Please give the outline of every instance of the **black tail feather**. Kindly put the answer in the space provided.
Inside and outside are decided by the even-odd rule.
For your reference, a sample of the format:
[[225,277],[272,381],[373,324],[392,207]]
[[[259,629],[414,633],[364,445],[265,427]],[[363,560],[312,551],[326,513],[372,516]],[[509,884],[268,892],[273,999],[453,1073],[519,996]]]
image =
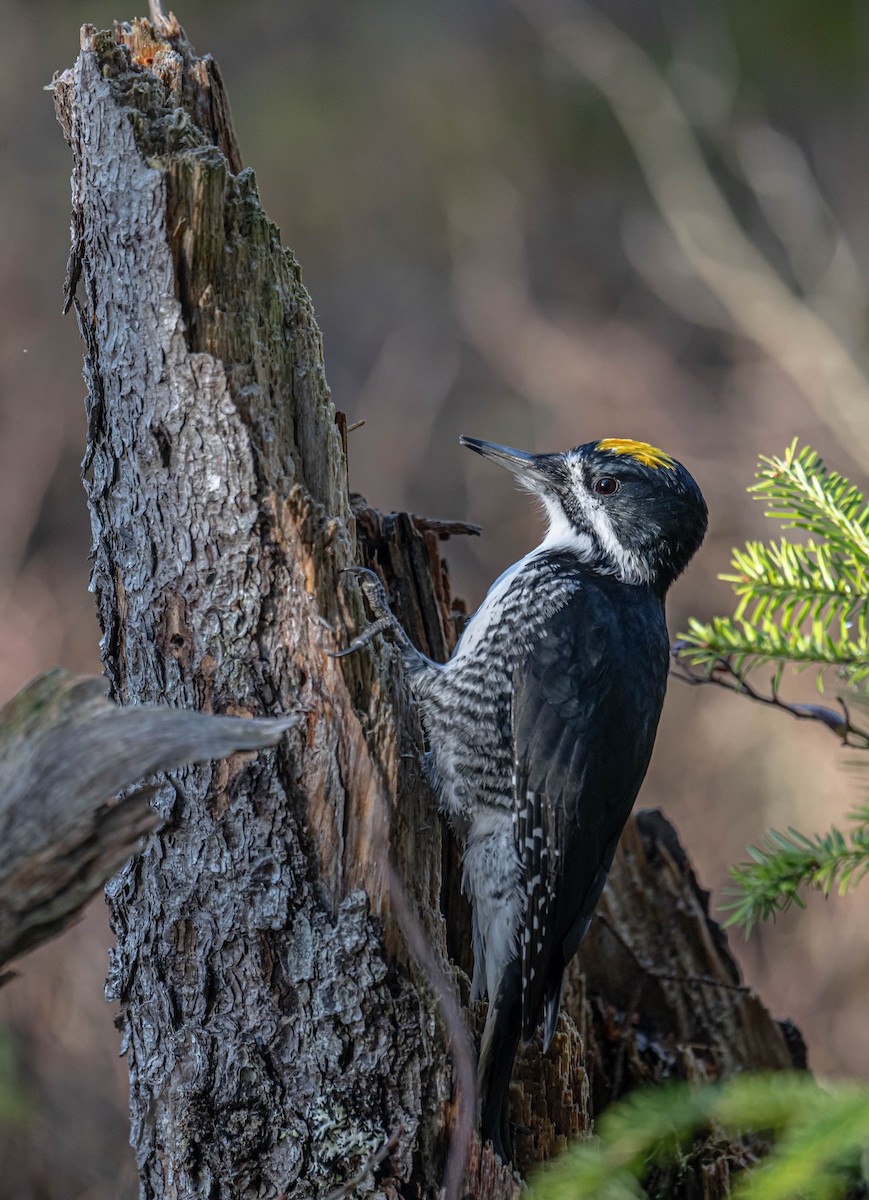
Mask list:
[[496,1154],[505,1163],[512,1162],[512,1141],[509,1114],[509,1085],[522,1025],[521,968],[518,959],[514,959],[504,972],[495,999],[491,1000],[482,1039],[478,1072],[478,1082],[481,1101],[481,1143],[491,1140]]
[[559,1016],[563,986],[563,969],[552,975],[545,995],[544,1006],[544,1019],[543,1052],[547,1053],[557,1026]]

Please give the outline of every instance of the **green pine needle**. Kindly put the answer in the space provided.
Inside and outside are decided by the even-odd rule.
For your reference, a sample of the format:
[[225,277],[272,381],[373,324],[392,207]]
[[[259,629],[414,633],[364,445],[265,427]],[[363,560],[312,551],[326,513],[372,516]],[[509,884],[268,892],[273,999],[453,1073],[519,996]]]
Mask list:
[[723,907],[729,914],[724,924],[742,926],[746,938],[755,924],[795,905],[805,907],[799,889],[814,889],[828,896],[835,887],[841,896],[856,886],[869,871],[869,805],[857,807],[849,816],[855,827],[845,834],[834,828],[827,834],[808,837],[791,828],[785,833],[769,831],[759,846],[748,847],[752,860],[731,868],[731,876],[737,886],[726,890],[730,898]]
[[692,620],[681,651],[688,663],[711,666],[724,655],[730,658],[738,671],[771,662],[819,667],[819,672],[835,666],[853,685],[869,677],[869,509],[861,492],[845,478],[829,470],[816,452],[794,441],[782,458],[761,457],[757,474],[759,482],[748,489],[767,504],[767,516],[780,520],[785,529],[800,529],[810,536],[802,543],[783,538],[766,543],[753,541],[732,552],[733,572],[720,577],[731,584],[739,601],[733,616],[715,618],[710,624]]
[[[832,668],[850,685],[849,705],[867,704],[865,683],[869,675],[869,507],[862,492],[841,475],[827,468],[817,452],[794,441],[782,457],[761,457],[757,473],[758,482],[748,490],[767,505],[767,516],[782,522],[783,529],[801,531],[801,541],[786,536],[766,542],[753,541],[732,552],[732,573],[720,577],[732,585],[737,601],[733,615],[702,622],[692,619],[681,641],[680,656],[688,663],[737,678],[733,690],[751,691],[746,676],[760,665],[771,663],[776,667],[770,702],[776,701],[785,666],[817,669],[818,688],[823,688],[824,672]],[[790,828],[787,833],[769,832],[759,845],[747,848],[751,860],[731,870],[735,886],[728,890],[726,925],[741,925],[747,937],[753,925],[795,905],[803,907],[806,890],[847,892],[869,872],[869,806],[850,814],[854,826],[846,835],[834,828],[827,834],[807,837]]]

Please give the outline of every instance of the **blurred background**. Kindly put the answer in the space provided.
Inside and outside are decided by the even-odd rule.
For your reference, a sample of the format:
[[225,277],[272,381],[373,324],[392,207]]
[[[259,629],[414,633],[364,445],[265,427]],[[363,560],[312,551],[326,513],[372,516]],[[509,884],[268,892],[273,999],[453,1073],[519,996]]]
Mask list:
[[[458,448],[459,433],[545,451],[608,435],[646,439],[684,460],[701,484],[712,510],[708,542],[670,601],[671,630],[731,608],[727,586],[717,581],[733,545],[775,532],[746,492],[759,453],[780,453],[796,435],[864,487],[869,477],[869,353],[866,324],[869,271],[869,7],[857,0],[650,0],[551,5],[545,0],[373,0],[349,5],[341,0],[185,0],[176,13],[199,51],[215,55],[227,83],[243,158],[256,172],[264,206],[301,262],[324,335],[327,369],[336,405],[364,425],[350,435],[351,485],[378,506],[479,522],[484,536],[448,544],[454,588],[474,608],[492,579],[540,538],[539,515],[505,475]],[[50,665],[98,672],[98,632],[88,585],[89,525],[78,472],[85,439],[81,350],[73,316],[59,316],[68,237],[70,159],[44,85],[77,55],[79,26],[139,16],[107,0],[3,0],[4,63],[0,85],[0,702]],[[138,1194],[126,1126],[126,1075],[110,1007],[101,999],[109,936],[101,898],[74,930],[19,963],[19,977],[0,990],[0,1196],[24,1200],[113,1200]],[[640,802],[667,811],[717,906],[729,867],[768,826],[823,830],[866,794],[866,781],[826,732],[712,690],[672,683],[654,761]],[[808,1038],[812,1066],[824,1076],[869,1074],[864,1008],[869,978],[869,883],[852,898],[818,901],[734,944],[747,978],[777,1015],[793,1017]]]

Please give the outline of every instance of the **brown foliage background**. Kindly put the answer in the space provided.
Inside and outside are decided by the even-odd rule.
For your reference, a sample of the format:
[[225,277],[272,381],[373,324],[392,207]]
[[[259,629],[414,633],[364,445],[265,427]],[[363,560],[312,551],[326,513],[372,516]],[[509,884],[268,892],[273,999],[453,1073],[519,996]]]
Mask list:
[[[862,485],[866,482],[869,448],[757,346],[690,270],[665,232],[631,147],[598,92],[508,2],[374,3],[189,0],[177,14],[199,50],[214,53],[227,80],[242,156],[256,170],[263,203],[302,262],[325,338],[327,369],[337,407],[366,424],[350,435],[351,481],[374,505],[481,523],[484,536],[449,543],[455,589],[475,607],[489,582],[539,538],[539,516],[508,479],[458,448],[460,432],[537,450],[561,448],[601,436],[633,436],[662,445],[691,467],[710,501],[711,533],[699,560],[671,598],[671,629],[729,607],[728,588],[716,580],[734,544],[769,533],[760,508],[744,495],[759,452],[778,453],[797,435]],[[0,701],[51,664],[97,671],[99,632],[87,588],[89,528],[77,471],[84,443],[80,343],[73,319],[59,317],[69,212],[69,157],[43,86],[75,57],[79,24],[137,15],[109,3],[5,0],[0,124]],[[639,7],[608,0],[599,6],[658,63],[701,129],[705,158],[748,233],[792,289],[807,297],[857,362],[866,365],[869,164],[865,151],[869,19],[859,6],[815,0],[706,4],[702,19],[688,0],[659,0]],[[0,991],[0,1170],[6,1196],[101,1200],[135,1195],[135,1170],[126,1144],[125,1073],[110,1010],[100,997],[109,935],[99,901],[77,928],[20,964],[21,977]],[[674,819],[706,885],[720,891],[729,866],[767,826],[825,828],[865,794],[865,776],[848,774],[830,736],[729,697],[673,684],[642,804],[660,806]],[[807,1036],[813,1067],[832,1075],[869,1073],[862,1000],[869,984],[865,938],[869,889],[845,901],[815,902],[737,947],[748,979],[777,1014],[794,1018]]]

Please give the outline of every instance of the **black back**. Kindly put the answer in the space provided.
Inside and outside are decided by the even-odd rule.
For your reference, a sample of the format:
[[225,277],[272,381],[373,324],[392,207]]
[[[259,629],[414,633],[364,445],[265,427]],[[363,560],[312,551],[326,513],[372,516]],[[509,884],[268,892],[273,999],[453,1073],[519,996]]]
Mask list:
[[604,886],[619,837],[645,775],[651,755],[665,691],[668,668],[668,642],[661,596],[648,587],[627,585],[610,576],[589,571],[581,587],[548,623],[516,673],[513,706],[514,790],[518,846],[526,889],[524,919],[520,935],[523,1037],[531,1038],[546,1005],[546,1043],[551,1037],[557,1018],[564,967],[577,949]]

